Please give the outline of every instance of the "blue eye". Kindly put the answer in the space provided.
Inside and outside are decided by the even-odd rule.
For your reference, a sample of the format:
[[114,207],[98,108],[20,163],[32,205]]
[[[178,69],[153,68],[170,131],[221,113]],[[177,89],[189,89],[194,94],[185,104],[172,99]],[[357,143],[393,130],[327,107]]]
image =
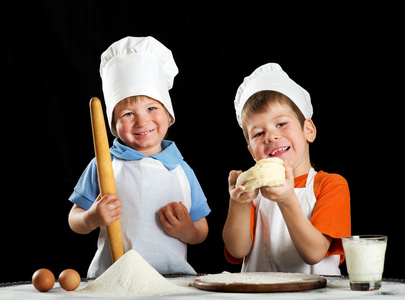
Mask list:
[[151,107],[147,108],[147,111],[150,112],[156,109],[156,107]]
[[127,116],[132,116],[133,114],[133,112],[130,112],[126,113],[123,115],[124,117]]

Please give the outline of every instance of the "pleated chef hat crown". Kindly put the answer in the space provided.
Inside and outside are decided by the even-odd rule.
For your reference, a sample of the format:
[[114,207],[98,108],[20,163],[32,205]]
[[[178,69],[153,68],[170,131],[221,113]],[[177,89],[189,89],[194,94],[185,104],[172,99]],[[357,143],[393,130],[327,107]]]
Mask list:
[[236,94],[234,102],[236,112],[236,116],[239,124],[242,128],[241,119],[241,114],[244,106],[249,97],[259,91],[270,90],[279,92],[290,98],[298,107],[306,118],[312,118],[313,110],[309,93],[304,89],[293,81],[289,77],[277,63],[268,63],[257,68],[250,76],[246,77],[243,82],[239,87]]
[[178,74],[178,69],[176,65],[171,51],[154,38],[150,37],[126,37],[114,43],[101,55],[100,74],[102,81],[102,86],[105,100],[108,122],[112,132],[113,111],[118,102],[130,96],[145,95],[161,102],[173,118],[173,123],[175,118],[170,96],[169,91],[173,85],[174,77]]

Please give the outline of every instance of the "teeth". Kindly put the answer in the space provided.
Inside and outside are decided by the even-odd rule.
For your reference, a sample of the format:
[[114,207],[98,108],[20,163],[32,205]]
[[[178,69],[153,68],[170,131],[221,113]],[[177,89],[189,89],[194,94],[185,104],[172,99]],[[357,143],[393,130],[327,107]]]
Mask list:
[[286,151],[291,147],[287,146],[289,147],[283,147],[276,150],[271,153],[270,152],[270,156],[272,156],[281,151]]
[[136,133],[136,135],[145,135],[153,131],[154,130],[150,130],[145,132],[140,133]]

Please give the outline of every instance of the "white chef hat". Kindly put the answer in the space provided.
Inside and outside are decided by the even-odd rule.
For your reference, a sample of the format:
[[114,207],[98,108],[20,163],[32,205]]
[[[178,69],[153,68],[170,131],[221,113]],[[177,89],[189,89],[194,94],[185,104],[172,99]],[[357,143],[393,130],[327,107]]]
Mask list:
[[243,82],[239,87],[236,94],[234,102],[236,112],[236,116],[239,124],[242,128],[241,119],[241,113],[244,106],[249,97],[259,91],[270,90],[279,92],[290,98],[298,107],[306,118],[312,118],[313,110],[309,93],[304,89],[293,81],[289,77],[277,63],[268,63],[261,66],[254,71],[250,76],[246,77]]
[[114,133],[112,129],[113,111],[117,103],[126,98],[131,96],[144,95],[159,101],[163,104],[173,119],[173,124],[175,118],[170,96],[168,91],[172,88],[174,77],[178,74],[178,69],[172,55],[172,52],[157,40],[150,36],[148,37],[126,37],[112,44],[101,56],[100,73],[106,107],[106,112],[111,130]]

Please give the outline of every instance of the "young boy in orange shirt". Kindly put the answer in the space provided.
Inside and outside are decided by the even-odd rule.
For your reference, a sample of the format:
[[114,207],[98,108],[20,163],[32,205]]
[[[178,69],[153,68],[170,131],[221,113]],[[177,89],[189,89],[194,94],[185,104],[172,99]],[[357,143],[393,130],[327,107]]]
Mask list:
[[255,161],[271,157],[278,157],[284,161],[286,172],[286,184],[278,187],[263,187],[254,191],[245,193],[243,186],[236,188],[235,183],[242,171],[231,171],[228,179],[230,198],[228,215],[223,231],[226,258],[231,262],[238,263],[243,261],[242,272],[266,271],[293,272],[312,274],[340,275],[339,265],[344,259],[341,237],[351,235],[350,206],[350,195],[347,182],[342,176],[321,171],[317,172],[311,167],[309,146],[316,138],[316,127],[311,119],[313,111],[309,93],[289,78],[278,64],[270,63],[260,67],[247,77],[237,91],[235,102],[236,115],[247,141],[249,150]]

